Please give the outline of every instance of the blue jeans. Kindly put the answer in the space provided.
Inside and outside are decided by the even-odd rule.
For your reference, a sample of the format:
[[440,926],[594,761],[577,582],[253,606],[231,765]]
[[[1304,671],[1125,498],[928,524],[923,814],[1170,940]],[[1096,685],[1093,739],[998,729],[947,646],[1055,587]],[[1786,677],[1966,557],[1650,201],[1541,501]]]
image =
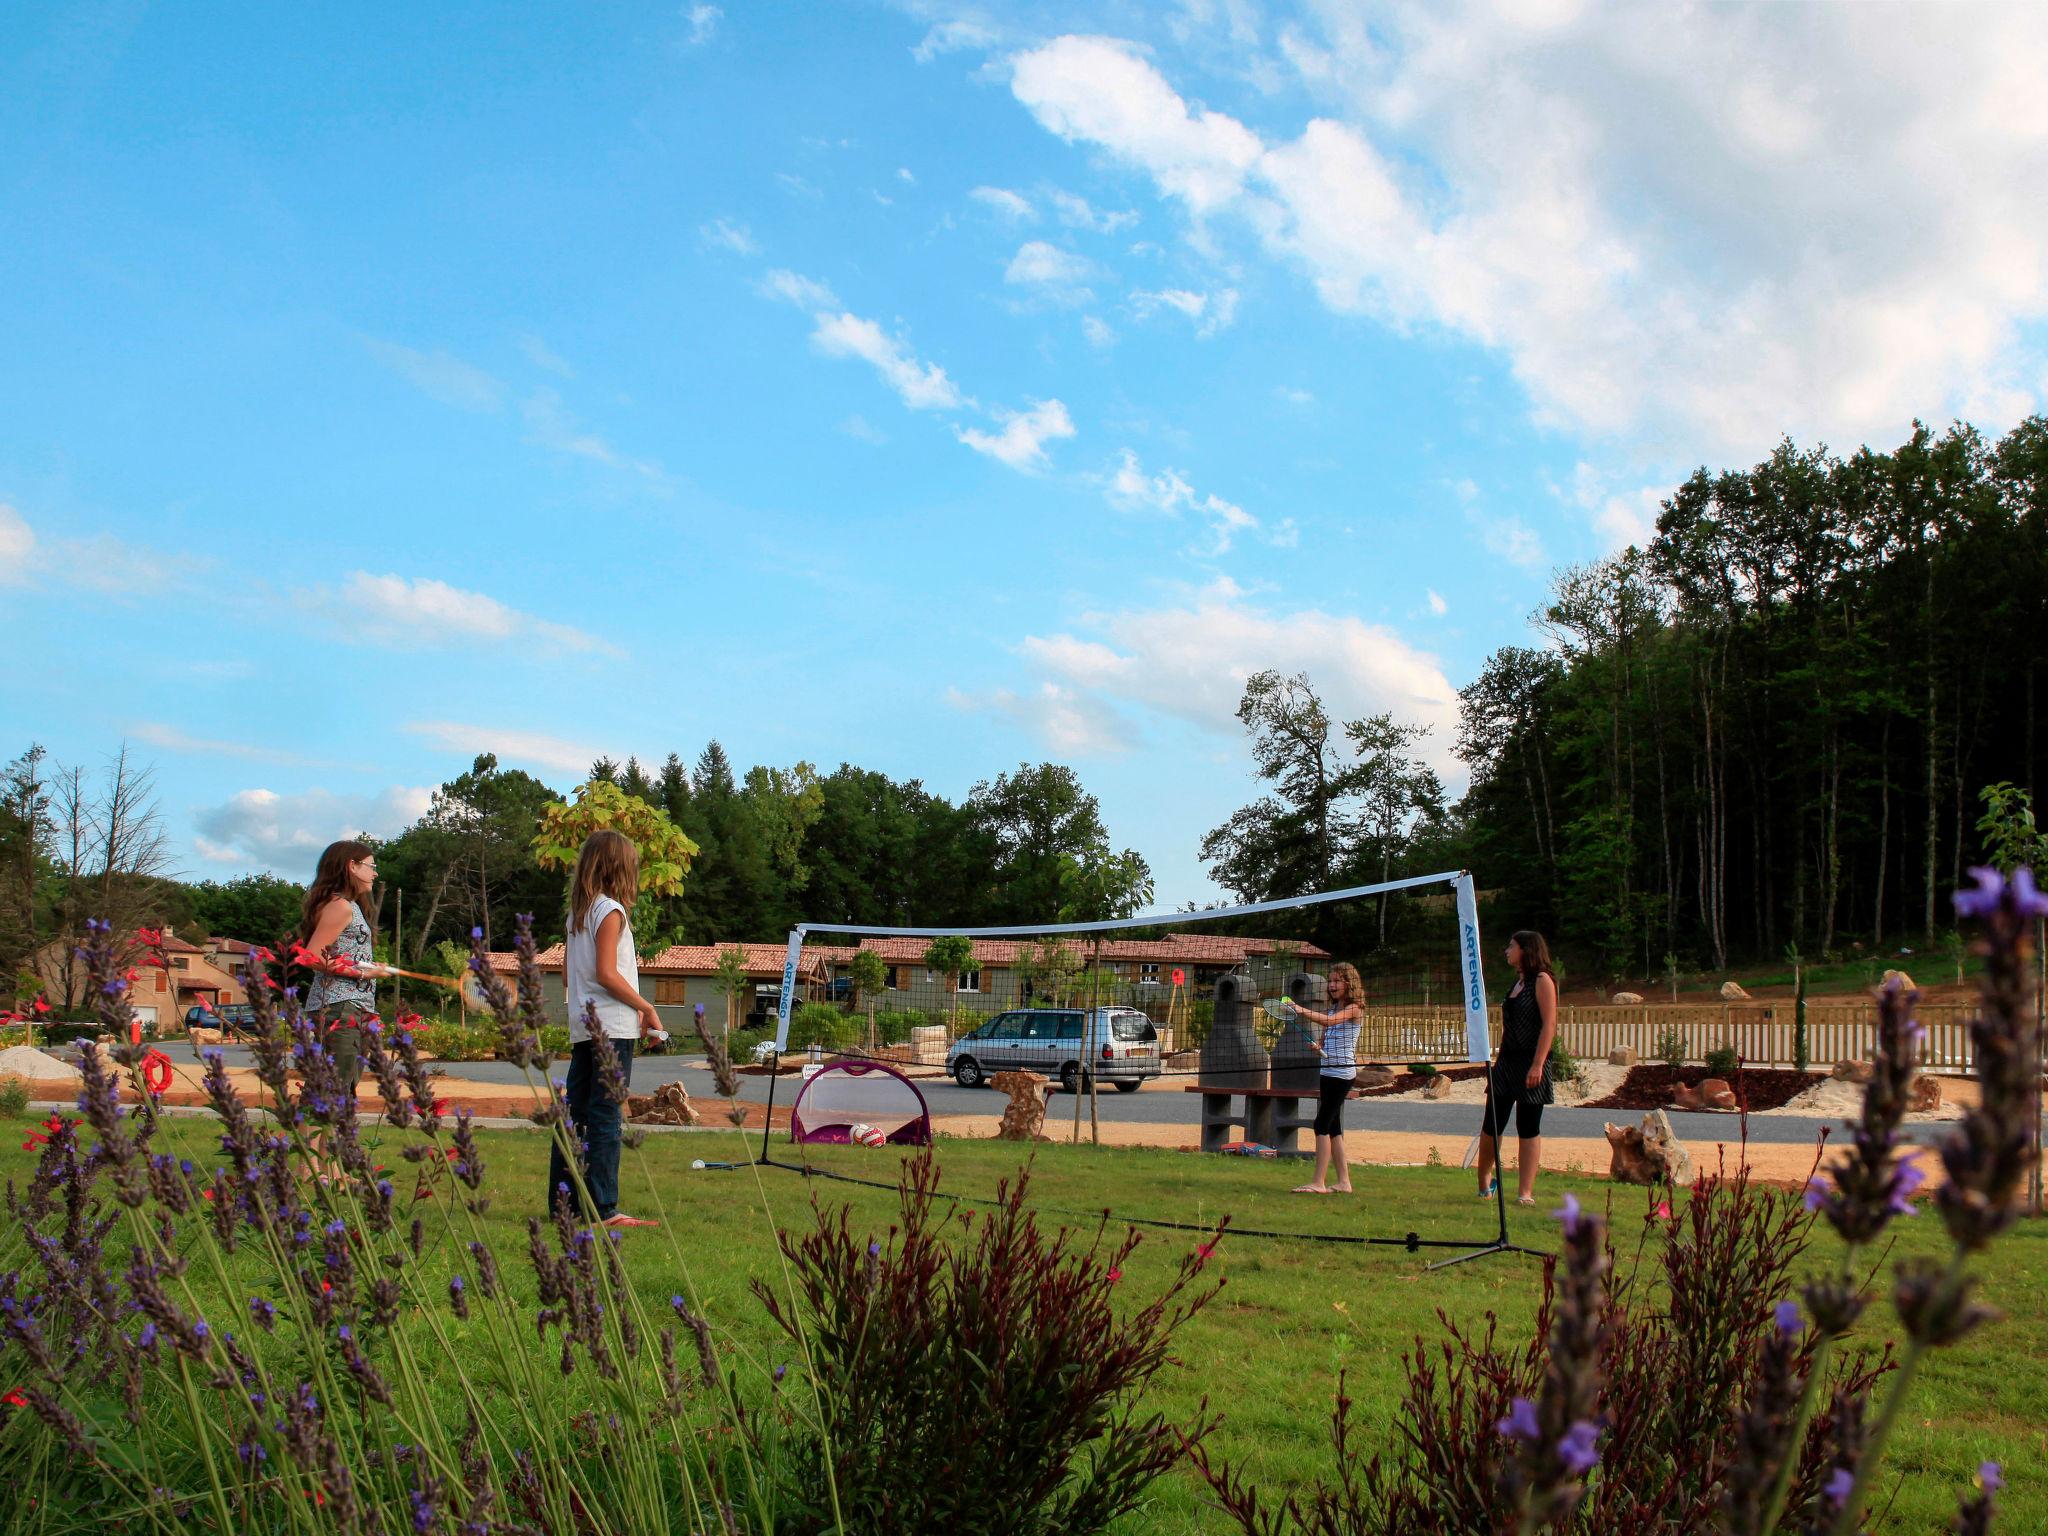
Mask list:
[[[618,1172],[622,1132],[623,1105],[610,1099],[599,1080],[594,1044],[587,1039],[572,1046],[565,1094],[572,1134],[585,1150],[585,1178],[597,1220],[608,1220],[618,1209]],[[569,1187],[572,1210],[577,1204],[575,1186],[559,1143],[552,1148],[548,1181],[548,1206],[551,1211],[563,1184]],[[617,1053],[625,1080],[630,1084],[635,1040],[615,1038],[611,1043]]]

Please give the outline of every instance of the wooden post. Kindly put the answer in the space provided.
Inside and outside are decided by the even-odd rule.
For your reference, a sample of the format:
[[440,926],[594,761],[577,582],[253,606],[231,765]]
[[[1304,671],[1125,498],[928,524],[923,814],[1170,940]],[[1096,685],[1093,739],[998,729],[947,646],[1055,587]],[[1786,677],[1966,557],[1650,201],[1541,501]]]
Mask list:
[[[394,936],[393,953],[398,966],[403,966],[404,960],[402,945],[403,889],[399,887],[396,893],[396,913],[394,925]],[[394,1020],[402,1014],[402,976],[393,976],[393,1014]]]

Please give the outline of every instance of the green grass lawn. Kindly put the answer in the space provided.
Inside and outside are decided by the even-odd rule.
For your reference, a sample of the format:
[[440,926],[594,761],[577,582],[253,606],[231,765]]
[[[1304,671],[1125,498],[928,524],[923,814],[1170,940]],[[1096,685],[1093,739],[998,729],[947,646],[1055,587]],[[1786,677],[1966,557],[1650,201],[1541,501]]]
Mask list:
[[[1437,1308],[1462,1321],[1496,1312],[1511,1339],[1530,1328],[1540,1275],[1534,1259],[1501,1256],[1431,1274],[1406,1251],[1236,1236],[1225,1239],[1215,1262],[1227,1283],[1222,1295],[1178,1336],[1178,1362],[1155,1382],[1152,1407],[1191,1422],[1204,1398],[1225,1417],[1215,1444],[1269,1487],[1304,1483],[1326,1468],[1326,1425],[1338,1372],[1345,1369],[1371,1444],[1388,1443],[1402,1377],[1399,1359],[1418,1333],[1435,1336]],[[1957,1491],[1985,1458],[2003,1462],[2011,1479],[2000,1528],[2015,1531],[2048,1528],[2048,1486],[2040,1470],[2048,1439],[2048,1327],[2041,1314],[2048,1226],[2025,1226],[1996,1247],[1986,1268],[1985,1297],[2009,1315],[1923,1370],[1889,1462],[1902,1481],[1889,1530],[1945,1529]],[[628,1235],[629,1273],[654,1310],[664,1309],[686,1264],[726,1346],[763,1373],[787,1355],[748,1282],[779,1283],[775,1227],[806,1227],[813,1198],[885,1238],[895,1211],[895,1194],[770,1168],[692,1171],[692,1158],[742,1157],[748,1151],[731,1135],[651,1135],[622,1171],[628,1210],[664,1219],[664,1230]],[[1287,1196],[1301,1167],[1157,1151],[1045,1145],[1036,1153],[1031,1197],[1049,1221],[1093,1226],[1083,1214],[1108,1206],[1120,1215],[1202,1223],[1227,1212],[1242,1227],[1455,1238],[1488,1234],[1493,1210],[1471,1199],[1469,1175],[1446,1169],[1361,1169],[1354,1201]],[[539,1206],[546,1146],[536,1133],[483,1133],[494,1228],[504,1269],[526,1291],[524,1218]],[[1015,1145],[944,1139],[938,1148],[947,1191],[986,1197],[1023,1162]],[[1190,1475],[1175,1473],[1125,1531],[1170,1532],[1222,1529]],[[1157,1292],[1198,1236],[1190,1232],[1149,1231],[1121,1283],[1134,1300]],[[900,1154],[852,1147],[812,1149],[815,1166],[892,1182]],[[1945,1248],[1933,1217],[1899,1222],[1893,1258]],[[1544,1215],[1510,1208],[1513,1236],[1534,1246],[1553,1247],[1556,1228]],[[1570,1188],[1598,1209],[1612,1188],[1602,1181],[1546,1176],[1545,1205]],[[208,1122],[181,1118],[167,1132],[195,1157],[209,1155]],[[0,1177],[20,1179],[31,1160],[11,1133],[0,1141]],[[1632,1229],[1642,1210],[1642,1191],[1615,1189],[1617,1217]],[[1890,1306],[1879,1302],[1864,1327],[1871,1338],[1889,1337]],[[450,1268],[458,1248],[444,1235],[434,1262]],[[1817,1238],[1812,1262],[1831,1263],[1831,1239]]]

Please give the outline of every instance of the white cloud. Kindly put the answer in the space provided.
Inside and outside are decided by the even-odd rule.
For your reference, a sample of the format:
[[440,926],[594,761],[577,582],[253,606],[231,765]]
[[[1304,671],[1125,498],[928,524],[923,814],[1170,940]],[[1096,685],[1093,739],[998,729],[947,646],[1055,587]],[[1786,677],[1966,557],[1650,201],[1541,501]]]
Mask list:
[[105,533],[76,537],[45,538],[10,504],[0,503],[0,586],[79,588],[116,601],[130,599],[143,592],[166,592],[182,588],[210,563],[179,553],[163,553],[133,545]]
[[258,864],[298,879],[308,878],[321,851],[331,842],[365,833],[378,838],[391,838],[425,814],[431,805],[432,791],[427,788],[396,786],[374,795],[340,795],[323,789],[284,795],[262,787],[238,792],[225,803],[198,813],[195,846],[211,862],[234,865]]
[[876,321],[842,312],[818,314],[812,340],[827,356],[856,356],[870,363],[911,410],[951,410],[959,408],[964,398],[942,367],[918,360],[901,340],[885,333]]
[[444,720],[409,721],[402,729],[436,747],[469,759],[486,752],[496,754],[501,760],[581,775],[607,753],[605,748],[528,730],[512,729]]
[[916,176],[906,167],[899,167],[896,173],[898,179],[906,184],[915,185],[917,181]]
[[1163,308],[1174,310],[1198,323],[1197,335],[1206,338],[1229,326],[1234,319],[1239,296],[1235,289],[1225,288],[1214,293],[1177,289],[1154,291],[1134,291],[1129,297],[1140,320],[1146,319]]
[[1281,400],[1291,405],[1305,407],[1314,404],[1316,398],[1312,392],[1302,388],[1286,386],[1276,386],[1274,393]]
[[1081,624],[1085,633],[1059,632],[1026,636],[1019,650],[1036,671],[1078,709],[1092,702],[1099,709],[1126,707],[1185,720],[1233,739],[1242,737],[1235,713],[1246,677],[1258,670],[1306,671],[1337,719],[1349,719],[1385,710],[1404,721],[1432,726],[1424,751],[1443,770],[1456,768],[1450,750],[1457,722],[1458,696],[1438,660],[1389,628],[1314,608],[1290,608],[1253,596],[1227,579],[1179,594],[1164,606],[1136,607],[1091,614]]
[[425,352],[373,337],[363,340],[368,351],[378,361],[434,400],[453,407],[482,414],[497,412],[503,405],[506,387],[491,374],[444,351]]
[[178,726],[162,722],[144,721],[132,726],[128,734],[134,739],[166,751],[203,755],[227,756],[245,760],[300,766],[333,766],[296,752],[234,741],[193,736]]
[[581,630],[530,615],[483,594],[460,589],[434,578],[413,578],[356,571],[337,589],[308,589],[294,595],[301,606],[319,613],[331,634],[408,649],[467,644],[533,643],[551,649],[621,655],[616,647]]
[[1122,449],[1118,465],[1104,481],[1105,495],[1112,505],[1127,512],[1149,511],[1177,517],[1185,513],[1199,517],[1208,523],[1210,543],[1191,552],[1205,558],[1216,558],[1231,551],[1241,534],[1259,534],[1272,547],[1297,548],[1300,531],[1290,517],[1266,530],[1259,519],[1240,506],[1214,494],[1199,494],[1183,474],[1169,467],[1157,474],[1147,474],[1133,449]]
[[1198,216],[1236,200],[1264,150],[1258,136],[1230,117],[1198,108],[1193,111],[1149,63],[1112,38],[1067,36],[1020,55],[1013,62],[1013,91],[1044,125],[1066,139],[1100,145],[1124,161],[1143,167],[1172,195],[1181,197]]
[[1121,713],[1104,702],[1050,680],[1022,693],[1007,689],[996,689],[979,696],[949,688],[944,698],[949,705],[964,712],[992,712],[1012,720],[1058,755],[1097,756],[1124,752],[1135,744],[1135,731]]
[[1539,536],[1517,516],[1481,518],[1480,524],[1485,545],[1490,552],[1518,566],[1533,569],[1543,567],[1547,562],[1547,556]]
[[759,248],[748,227],[743,223],[717,218],[699,227],[699,240],[704,246],[722,248],[744,257],[756,254]]
[[10,504],[0,503],[0,584],[25,584],[36,553],[36,536],[24,517]]
[[1017,470],[1030,470],[1045,467],[1044,444],[1049,441],[1074,437],[1075,429],[1064,404],[1056,398],[1035,403],[1025,412],[997,411],[1002,430],[992,434],[971,428],[959,429],[956,435],[964,444]]
[[1050,299],[1069,304],[1087,302],[1092,296],[1085,285],[1097,269],[1087,258],[1043,241],[1029,241],[1019,248],[1006,268],[1005,280],[1009,285],[1035,288]]
[[1114,234],[1138,223],[1138,214],[1131,210],[1117,211],[1097,210],[1083,197],[1056,188],[1047,193],[1062,222],[1071,227],[1081,228],[1104,234]]
[[775,269],[767,273],[760,282],[759,289],[762,294],[814,312],[836,308],[839,301],[829,287],[802,275],[783,269]]
[[555,452],[584,458],[611,468],[629,470],[655,485],[666,486],[667,474],[656,461],[628,458],[605,439],[584,429],[565,409],[559,395],[549,388],[534,391],[522,404],[522,415],[529,441]]
[[704,3],[696,3],[685,7],[683,13],[689,28],[688,45],[693,47],[703,45],[715,35],[723,15],[719,7]]
[[1105,348],[1115,343],[1117,339],[1116,332],[1105,322],[1095,315],[1090,314],[1083,317],[1082,326],[1084,335],[1091,345],[1100,348]]
[[1001,41],[1000,34],[984,23],[963,18],[933,25],[912,52],[918,63],[929,63],[939,56],[959,51],[989,49]]
[[840,424],[840,430],[847,435],[861,441],[877,446],[885,445],[888,440],[886,435],[867,421],[863,415],[855,413]]
[[1350,6],[1322,5],[1319,38],[1290,29],[1282,48],[1326,110],[1294,132],[1261,133],[1185,98],[1130,44],[1069,35],[1015,57],[1013,92],[1046,129],[1137,168],[1186,209],[1199,250],[1225,215],[1310,280],[1327,307],[1401,328],[1435,325],[1500,353],[1528,393],[1539,421],[1610,437],[1640,456],[1743,458],[1765,452],[1781,433],[1836,442],[1893,441],[1913,418],[1977,411],[2005,418],[2042,400],[2041,320],[2048,305],[2048,94],[2039,89],[2039,60],[2048,54],[2048,7],[1902,10],[1874,30],[1860,7],[1622,8],[1563,5],[1503,17],[1497,5],[1393,3],[1367,23]]
[[984,185],[973,188],[969,196],[1010,222],[1021,223],[1036,221],[1036,211],[1028,199],[1010,189]]
[[1557,492],[1585,512],[1592,527],[1610,551],[1630,546],[1647,547],[1657,534],[1657,520],[1669,491],[1662,485],[1644,485],[1628,491],[1613,491],[1607,476],[1590,462],[1582,461],[1575,465],[1571,488]]
[[572,380],[575,376],[574,367],[557,354],[537,335],[526,333],[518,337],[518,344],[522,352],[534,366]]
[[822,189],[802,176],[795,173],[785,172],[776,172],[775,181],[786,191],[793,195],[817,200],[823,196]]
[[1428,589],[1426,595],[1430,611],[1436,616],[1441,617],[1447,614],[1448,606],[1445,599],[1433,589]]

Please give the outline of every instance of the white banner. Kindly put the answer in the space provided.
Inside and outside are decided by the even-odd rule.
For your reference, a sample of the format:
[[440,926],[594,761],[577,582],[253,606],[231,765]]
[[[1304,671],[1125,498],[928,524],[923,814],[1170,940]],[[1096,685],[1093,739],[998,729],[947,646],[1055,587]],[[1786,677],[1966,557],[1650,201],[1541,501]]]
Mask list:
[[1459,949],[1461,969],[1464,978],[1465,1020],[1468,1043],[1468,1061],[1485,1062],[1489,1057],[1488,1010],[1483,974],[1483,961],[1477,913],[1476,887],[1471,871],[1460,872],[1455,881],[1456,903],[1459,926]]

